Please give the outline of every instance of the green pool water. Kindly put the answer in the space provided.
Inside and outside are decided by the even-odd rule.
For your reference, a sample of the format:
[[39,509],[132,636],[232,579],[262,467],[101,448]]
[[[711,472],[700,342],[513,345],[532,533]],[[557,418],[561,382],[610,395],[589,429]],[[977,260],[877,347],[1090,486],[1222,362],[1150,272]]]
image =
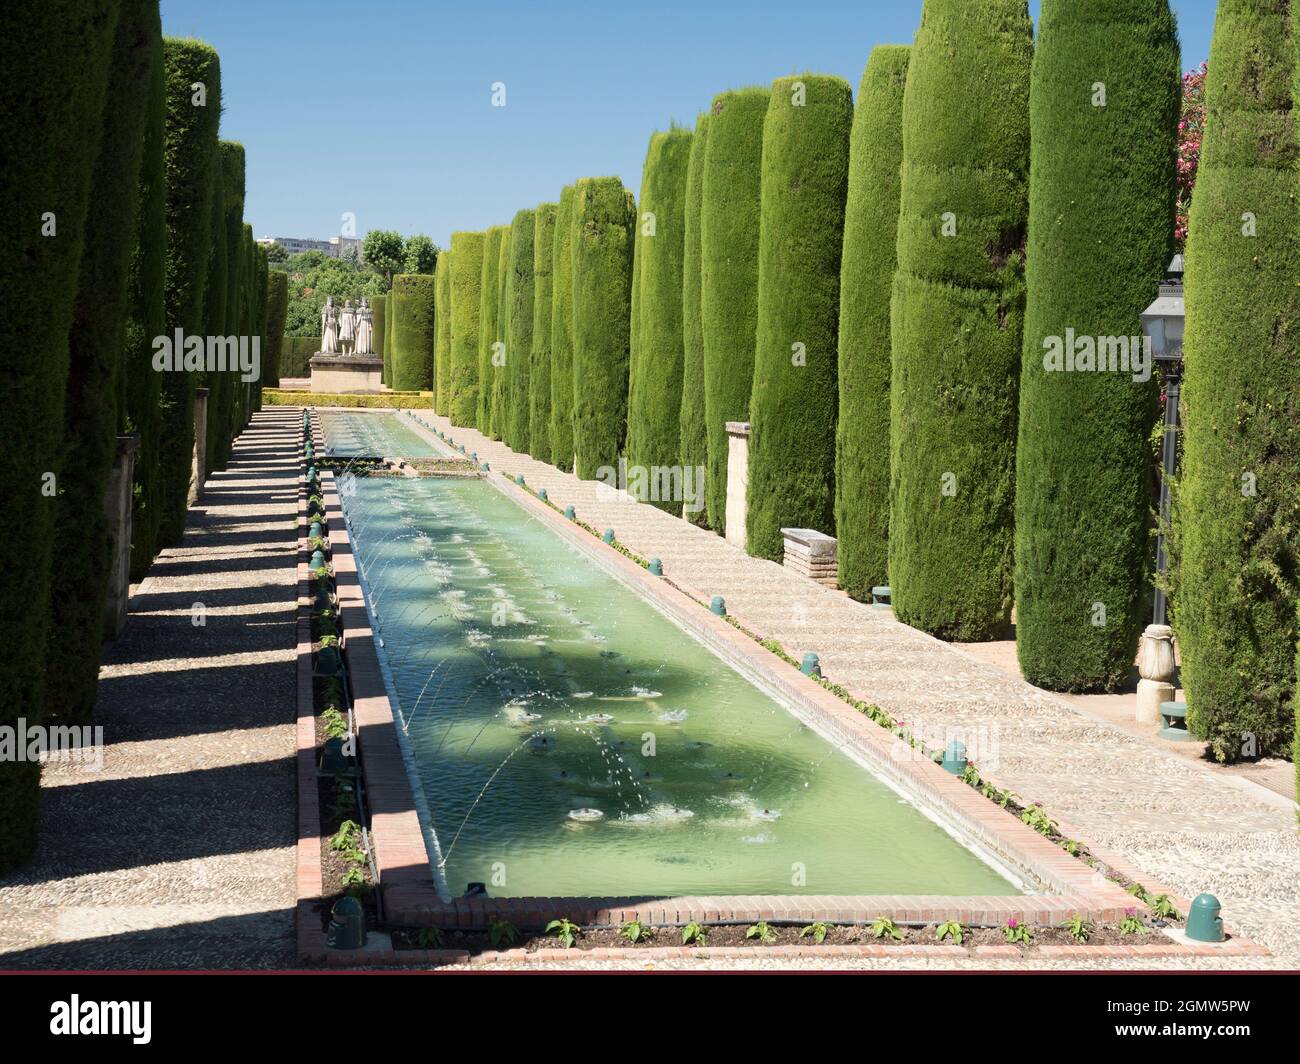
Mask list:
[[[388,480],[357,478],[345,504],[372,607],[377,609],[389,679],[399,705],[410,766],[420,793],[434,874],[452,896],[481,881],[493,896],[608,896],[674,894],[1015,894],[1014,886],[921,812],[487,482],[450,479]],[[367,433],[401,429],[390,450],[410,428],[367,416]],[[335,419],[331,441],[343,441],[351,422]]]

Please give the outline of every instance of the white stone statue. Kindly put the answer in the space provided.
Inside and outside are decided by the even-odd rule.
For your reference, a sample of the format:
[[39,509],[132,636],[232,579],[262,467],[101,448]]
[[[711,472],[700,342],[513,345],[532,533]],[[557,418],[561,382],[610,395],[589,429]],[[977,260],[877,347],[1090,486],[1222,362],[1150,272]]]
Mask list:
[[372,346],[373,340],[372,312],[367,299],[362,297],[357,315],[358,319],[356,330],[355,354],[359,356],[368,356],[373,354]]
[[321,353],[326,354],[339,354],[337,312],[334,306],[332,295],[327,299],[322,311],[322,340]]
[[345,301],[340,317],[339,338],[340,348],[344,354],[352,354],[356,338],[356,315],[350,299]]

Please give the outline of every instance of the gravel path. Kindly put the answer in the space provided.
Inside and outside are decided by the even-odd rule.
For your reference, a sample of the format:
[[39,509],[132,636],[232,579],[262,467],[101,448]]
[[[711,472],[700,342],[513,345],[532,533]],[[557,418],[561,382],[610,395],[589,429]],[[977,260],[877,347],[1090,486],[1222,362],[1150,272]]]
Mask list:
[[[296,842],[294,701],[296,453],[301,411],[266,408],[237,441],[228,470],[210,477],[204,498],[191,510],[183,544],[160,554],[131,601],[129,625],[120,640],[105,646],[95,721],[105,729],[102,769],[69,764],[47,765],[43,779],[41,846],[34,861],[20,872],[0,879],[0,968],[168,968],[281,967],[293,964]],[[201,602],[204,624],[194,623]]]
[[1155,744],[1083,714],[1067,702],[973,656],[896,621],[890,611],[874,610],[766,561],[752,558],[712,533],[531,458],[431,414],[425,418],[491,465],[494,475],[523,473],[531,489],[545,488],[556,506],[574,505],[579,519],[599,529],[613,528],[619,541],[644,557],[661,557],[666,574],[708,596],[721,593],[732,616],[777,641],[797,660],[808,650],[819,654],[824,675],[892,712],[915,730],[963,728],[982,768],[1027,800],[1037,801],[1086,841],[1124,856],[1146,875],[1188,898],[1207,890],[1221,899],[1228,922],[1276,954],[1279,963],[1300,968],[1300,852],[1295,803],[1249,782],[1164,751]]

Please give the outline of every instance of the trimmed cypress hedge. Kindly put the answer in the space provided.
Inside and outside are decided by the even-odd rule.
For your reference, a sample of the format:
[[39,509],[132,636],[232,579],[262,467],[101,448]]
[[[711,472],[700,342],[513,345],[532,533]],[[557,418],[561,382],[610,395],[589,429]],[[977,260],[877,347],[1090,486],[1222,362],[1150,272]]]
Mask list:
[[118,420],[121,432],[138,434],[140,438],[133,465],[133,503],[130,578],[133,583],[142,580],[157,552],[156,541],[159,504],[159,456],[161,425],[161,375],[153,370],[153,339],[165,332],[165,277],[167,225],[165,215],[164,163],[163,157],[165,91],[160,17],[156,6],[150,9],[149,39],[150,63],[146,108],[128,297],[128,319],[123,347]]
[[400,274],[393,277],[391,290],[393,342],[393,389],[405,391],[429,390],[432,384],[435,331],[434,276],[425,274]]
[[[263,353],[263,379],[267,387],[279,387],[281,359],[284,342],[284,331],[287,314],[288,299],[287,294],[287,274],[279,270],[268,271],[266,346]],[[378,305],[384,305],[381,296]]]
[[[693,477],[707,466],[707,441],[704,390],[704,345],[701,306],[701,242],[700,229],[705,157],[710,114],[703,112],[697,118],[689,159],[684,214],[683,279],[683,360],[679,452],[682,465]],[[703,506],[693,511],[683,511],[684,519],[706,528],[709,524],[706,494]],[[697,480],[697,491],[703,490],[704,483]]]
[[[270,287],[269,282],[269,265],[266,248],[261,245],[254,244],[256,270],[255,291],[256,309],[254,331],[261,354],[258,378],[248,385],[251,395],[251,408],[250,413],[261,409],[261,393],[266,374],[265,354],[268,347],[267,341]],[[238,383],[239,374],[232,374]]]
[[448,249],[439,257],[435,273],[435,389],[434,409],[436,413],[446,417],[451,385],[451,326],[451,253]]
[[[680,457],[683,354],[683,327],[682,312],[686,185],[692,141],[691,131],[678,128],[652,135],[645,163],[638,225],[640,310],[637,320],[636,358],[632,361],[629,394],[628,464],[646,469],[678,467]],[[647,499],[668,512],[681,513],[682,499]],[[653,235],[647,235],[647,214],[653,214]]]
[[1005,632],[1011,614],[1015,447],[1024,296],[1023,265],[1029,158],[1028,100],[1033,41],[1025,0],[927,0],[910,63],[903,110],[904,154],[892,311],[890,584],[895,615],[906,623],[943,638],[971,641],[995,639]]
[[[244,335],[243,294],[246,283],[247,260],[243,253],[246,158],[243,144],[224,140],[219,142],[225,216],[227,265],[227,286],[225,335]],[[226,382],[227,390],[221,409],[215,417],[211,402],[209,406],[209,423],[213,424],[223,417],[226,429],[220,440],[220,455],[223,465],[228,456],[231,442],[239,427],[239,405],[243,387],[236,374],[232,373]]]
[[493,425],[492,408],[499,369],[493,359],[495,343],[503,341],[498,325],[501,302],[499,287],[499,270],[500,248],[508,228],[494,225],[486,231],[483,250],[479,291],[480,295],[477,366],[477,378],[481,383],[478,393],[474,426],[483,434],[497,436],[492,430]]
[[[1112,691],[1129,681],[1147,599],[1150,493],[1150,432],[1157,415],[1159,384],[1154,376],[1138,382],[1130,371],[1063,372],[1045,369],[1046,345],[1061,342],[1068,328],[1080,337],[1142,337],[1140,314],[1153,297],[1173,252],[1178,124],[1181,103],[1178,34],[1167,0],[1092,0],[1085,8],[1073,0],[1045,0],[1039,25],[1031,94],[1032,167],[1027,257],[1027,291],[1016,472],[1016,639],[1021,670],[1028,682],[1056,691]],[[1105,106],[1096,106],[1092,84],[1105,84]]]
[[1300,512],[1300,329],[1300,238],[1296,194],[1300,140],[1294,127],[1298,15],[1272,0],[1222,0],[1211,48],[1206,121],[1187,252],[1183,460],[1175,511],[1173,606],[1191,732],[1209,742],[1219,761],[1248,756],[1251,737],[1259,756],[1285,755],[1294,730],[1297,630],[1297,516]]
[[284,336],[280,358],[280,375],[282,379],[304,378],[310,376],[310,358],[321,349],[322,337],[300,337]]
[[[10,227],[0,265],[0,287],[12,312],[3,316],[0,409],[6,428],[5,456],[0,469],[6,519],[0,523],[0,545],[9,564],[0,586],[0,605],[10,622],[0,663],[0,726],[15,728],[18,720],[39,724],[44,702],[42,690],[51,550],[57,499],[41,491],[47,474],[59,475],[69,335],[81,259],[92,170],[97,159],[118,3],[70,0],[59,4],[8,4],[0,8],[0,37],[11,43],[0,69],[0,129],[8,159],[23,163],[6,166],[6,179],[0,183],[0,211]],[[37,842],[40,761],[0,759],[0,872],[18,866],[32,854]],[[46,236],[47,212],[53,215],[54,232]]]
[[530,435],[529,378],[532,348],[534,300],[535,213],[530,208],[517,211],[512,221],[510,237],[507,279],[505,294],[508,308],[507,403],[502,421],[503,438],[512,449],[520,453],[530,453]]
[[[61,722],[83,724],[89,722],[95,699],[101,653],[104,604],[114,539],[103,506],[104,483],[112,469],[116,451],[117,379],[128,311],[127,299],[134,226],[134,212],[91,210],[86,218],[85,239],[70,335],[62,466],[50,582],[49,638],[44,659],[46,712]],[[149,27],[156,14],[149,0],[123,0],[116,30],[102,122],[100,147],[91,182],[91,203],[133,202],[138,192],[151,57]]]
[[841,279],[838,368],[838,411],[835,470],[835,521],[838,561],[838,585],[853,598],[868,601],[872,586],[888,584],[888,550],[890,458],[890,298],[896,263],[896,238],[901,187],[902,109],[910,51],[908,46],[883,46],[873,49],[862,79],[852,129]]
[[573,470],[573,281],[572,264],[574,185],[562,188],[556,215],[552,271],[550,457],[551,464],[566,472]]
[[[218,53],[208,44],[192,39],[164,38],[164,62],[166,91],[165,162],[168,232],[166,284],[168,333],[180,328],[186,336],[204,334],[206,286],[211,235],[211,168],[216,162],[220,75]],[[162,492],[158,546],[178,544],[183,534],[191,476],[194,441],[194,390],[199,378],[189,371],[164,373],[161,403],[163,421],[160,452],[160,481]],[[207,87],[207,105],[192,104],[192,83],[201,83]],[[230,246],[227,254],[236,254],[235,246]]]
[[471,427],[475,425],[480,385],[478,361],[482,274],[487,234],[480,232],[454,232],[451,241],[452,266],[450,280],[451,338],[451,368],[447,415],[453,425]]
[[626,428],[633,231],[636,209],[632,195],[616,177],[584,178],[576,183],[572,232],[573,294],[573,370],[574,448],[577,460],[576,475],[583,479],[594,479],[602,467],[617,468]]
[[392,298],[391,291],[385,295],[387,307],[386,331],[384,337],[384,345],[381,352],[383,363],[381,374],[382,382],[388,387],[392,388],[392,341],[393,329],[391,321],[392,317]]
[[530,454],[540,462],[551,461],[550,420],[551,386],[551,327],[553,304],[553,265],[557,203],[542,203],[536,209],[534,215],[534,289],[532,340],[529,375],[529,432]]
[[839,295],[850,136],[853,122],[852,88],[841,78],[803,74],[775,80],[764,124],[757,333],[752,397],[745,547],[751,555],[779,561],[783,556],[782,527],[814,528],[830,533],[834,528],[834,476],[836,432]]
[[[209,268],[205,294],[206,310],[206,334],[224,337],[228,297],[228,250],[225,225],[224,178],[221,165],[214,165],[209,169],[212,183],[211,202],[211,244],[209,252]],[[222,451],[229,438],[225,430],[225,401],[234,389],[229,372],[205,371],[201,383],[209,389],[206,429],[205,453],[208,470],[223,469],[228,456]]]
[[386,324],[386,317],[388,298],[386,293],[368,297],[372,320],[372,352],[382,354]]
[[771,94],[768,88],[751,88],[718,94],[714,99],[704,166],[701,214],[701,304],[704,344],[705,413],[708,455],[706,493],[709,522],[718,533],[725,533],[728,440],[726,422],[749,420],[756,328],[763,125]]
[[496,337],[502,345],[501,352],[506,362],[499,367],[494,365],[491,381],[492,385],[488,401],[489,433],[495,439],[504,441],[507,425],[510,381],[509,370],[510,307],[507,297],[510,255],[510,227],[506,226],[497,249],[496,288],[497,309],[496,328]]

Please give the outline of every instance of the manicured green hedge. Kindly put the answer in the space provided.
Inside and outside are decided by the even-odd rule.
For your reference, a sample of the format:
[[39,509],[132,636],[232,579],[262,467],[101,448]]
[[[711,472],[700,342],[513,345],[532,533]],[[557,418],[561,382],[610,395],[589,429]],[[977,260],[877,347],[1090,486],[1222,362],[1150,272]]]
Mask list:
[[482,272],[485,255],[486,233],[457,232],[452,234],[451,250],[452,266],[450,278],[451,334],[451,372],[447,415],[453,425],[471,427],[475,425],[480,383],[478,362]]
[[[0,727],[13,728],[20,719],[36,725],[42,718],[48,582],[57,498],[42,490],[47,476],[59,474],[69,333],[83,247],[91,175],[98,153],[117,3],[71,0],[57,4],[7,4],[0,8],[0,36],[9,46],[0,70],[0,130],[7,158],[5,180],[0,181],[0,213],[7,225],[5,249],[0,258],[0,286],[8,312],[0,318],[3,352],[0,415],[5,425],[5,452],[0,474],[6,519],[0,523],[0,545],[8,562],[0,588],[0,603],[9,622],[0,668]],[[40,765],[37,760],[0,760],[0,872],[27,861],[37,842]],[[50,220],[52,213],[55,232],[41,233]]]
[[533,209],[524,209],[517,212],[512,220],[505,294],[508,308],[507,361],[507,401],[502,420],[503,438],[512,449],[520,453],[528,453],[530,449],[529,375],[531,362],[534,309],[534,289],[535,217]]
[[435,412],[446,417],[451,386],[451,270],[451,253],[449,249],[439,256],[435,274]]
[[[206,334],[224,337],[228,300],[234,296],[228,294],[228,248],[225,225],[224,174],[220,164],[211,166],[209,173],[212,182],[211,201],[211,239],[209,251],[209,265],[205,296],[206,310]],[[208,470],[224,469],[228,456],[225,451],[230,440],[225,428],[225,408],[234,391],[230,373],[213,371],[203,373],[200,384],[209,390],[206,425],[205,458]]]
[[322,337],[302,337],[284,336],[281,350],[280,375],[281,379],[306,378],[310,376],[310,360],[313,355],[321,350]]
[[[1129,681],[1148,602],[1151,427],[1157,416],[1159,382],[1128,371],[1065,372],[1045,368],[1045,351],[1070,328],[1080,337],[1142,337],[1140,314],[1154,296],[1174,249],[1177,131],[1181,99],[1177,29],[1166,0],[1092,0],[1086,9],[1071,0],[1044,0],[1033,67],[1031,129],[1033,149],[1027,257],[1027,294],[1016,475],[1016,640],[1021,672],[1030,683],[1057,691],[1112,691]],[[1097,106],[1092,84],[1105,84],[1105,106]]]
[[[640,293],[640,307],[637,322],[637,353],[630,369],[627,457],[630,467],[678,467],[680,458],[683,355],[683,271],[687,172],[693,138],[689,130],[676,128],[652,135],[646,156],[638,215],[639,270],[636,277]],[[682,499],[648,500],[668,512],[681,513]],[[653,235],[649,235],[649,216],[653,214]]]
[[135,453],[130,578],[133,583],[142,580],[157,552],[156,542],[159,504],[159,464],[162,375],[153,370],[153,339],[165,332],[166,225],[163,151],[165,94],[160,17],[154,6],[148,31],[150,62],[146,110],[128,295],[128,316],[119,381],[118,423],[121,432],[138,434],[141,442]]
[[263,380],[266,387],[279,387],[281,355],[284,345],[284,330],[287,314],[287,276],[283,271],[275,270],[268,273],[267,321],[266,346],[263,352]]
[[890,298],[896,263],[896,238],[900,197],[902,150],[902,109],[910,51],[907,46],[881,46],[873,49],[864,73],[854,114],[841,276],[838,371],[838,411],[835,476],[836,495],[835,508],[839,586],[855,599],[868,600],[872,586],[888,584],[888,547],[890,467]]
[[268,388],[263,393],[263,401],[268,406],[302,406],[395,409],[432,409],[433,399],[431,392],[415,393],[410,392],[369,394],[322,393],[306,391],[290,391]]
[[388,387],[392,387],[392,350],[393,346],[392,339],[393,334],[392,317],[392,298],[391,291],[386,294],[387,309],[386,328],[384,338],[384,345],[381,352],[381,356],[383,360],[383,368],[381,372],[381,380]]
[[768,88],[751,88],[720,94],[714,98],[705,158],[701,215],[701,306],[704,342],[705,409],[708,456],[706,495],[710,525],[720,533],[725,533],[728,440],[726,422],[749,420],[756,326],[761,193],[761,164],[763,125],[771,94]]
[[[386,330],[386,323],[388,299],[387,293],[368,297],[368,301],[372,317],[372,352],[382,357],[384,334]],[[436,318],[436,298],[435,300],[435,320]],[[435,360],[435,376],[436,374],[436,358]]]
[[[707,440],[704,391],[704,344],[701,308],[701,240],[700,229],[705,158],[710,115],[704,111],[697,118],[689,157],[684,215],[682,316],[683,324],[683,359],[679,451],[681,463],[692,474],[707,467]],[[705,505],[692,511],[684,511],[683,516],[692,523],[708,527],[707,495]],[[703,483],[698,483],[697,490],[703,489]]]
[[1297,524],[1300,510],[1300,283],[1300,226],[1297,219],[1297,160],[1300,150],[1294,120],[1298,28],[1295,11],[1271,0],[1222,0],[1211,47],[1206,127],[1191,214],[1187,261],[1183,457],[1175,514],[1173,622],[1178,636],[1189,727],[1222,761],[1250,754],[1285,756],[1293,733],[1297,634]]
[[994,639],[1005,633],[1011,614],[1015,446],[1024,295],[1023,266],[1029,156],[1028,100],[1033,41],[1025,0],[927,0],[910,63],[904,102],[904,159],[891,325],[892,501],[890,535],[890,583],[895,614],[906,623],[943,638],[973,641]]
[[493,406],[500,368],[494,361],[494,344],[504,343],[499,320],[501,301],[499,286],[499,267],[501,246],[509,227],[493,226],[486,231],[481,264],[477,373],[481,386],[478,391],[476,415],[474,425],[481,433],[499,438],[499,433],[493,433]]
[[[242,335],[244,330],[243,309],[243,294],[246,284],[247,260],[245,255],[240,253],[243,248],[246,162],[245,150],[242,144],[223,140],[219,144],[226,232],[227,284],[225,335]],[[230,442],[239,429],[239,400],[243,386],[236,374],[231,374],[222,408],[216,416],[225,418],[226,430],[220,441],[222,463],[228,457]],[[216,420],[211,404],[209,410],[210,424]]]
[[499,367],[494,367],[491,391],[488,402],[489,433],[494,439],[504,440],[508,416],[509,388],[509,363],[510,307],[507,290],[510,265],[510,228],[506,226],[497,251],[496,293],[497,303],[496,334],[502,345],[502,353],[508,362]]
[[[255,325],[254,334],[258,341],[259,350],[264,354],[267,349],[267,337],[270,287],[269,282],[269,265],[266,247],[255,244],[254,249],[256,270],[254,285],[255,307]],[[265,374],[265,363],[264,358],[258,368],[259,374],[258,378],[249,384],[251,407],[250,413],[261,409],[261,396]]]
[[566,472],[573,469],[573,281],[572,264],[574,185],[563,187],[556,214],[552,272],[550,458],[552,464]]
[[833,532],[839,290],[853,105],[851,85],[840,78],[808,74],[775,80],[764,124],[761,231],[759,261],[758,316],[752,397],[745,548],[752,555],[780,561],[783,556],[782,526]]
[[[164,38],[164,58],[167,98],[164,154],[168,229],[166,288],[168,333],[180,327],[186,336],[205,334],[205,296],[211,235],[211,168],[218,163],[217,131],[220,114],[220,75],[218,54],[210,45],[193,39]],[[158,546],[178,544],[183,534],[191,476],[194,439],[193,409],[198,375],[190,372],[170,372],[163,374],[160,467],[162,498]],[[207,105],[197,107],[193,102],[193,83],[202,83],[207,88]],[[227,254],[237,253],[233,244]]]
[[549,462],[551,458],[550,425],[551,379],[551,326],[553,306],[553,265],[557,203],[543,203],[536,208],[534,226],[534,288],[532,340],[529,375],[529,432],[530,454],[540,461]]
[[393,336],[393,381],[391,387],[395,390],[431,390],[435,333],[434,277],[426,274],[400,274],[393,277],[390,295],[393,308],[392,322]]
[[576,476],[592,480],[603,467],[617,468],[626,430],[626,417],[630,300],[635,202],[617,177],[583,178],[575,185],[574,219],[572,224],[574,447],[577,458]]

